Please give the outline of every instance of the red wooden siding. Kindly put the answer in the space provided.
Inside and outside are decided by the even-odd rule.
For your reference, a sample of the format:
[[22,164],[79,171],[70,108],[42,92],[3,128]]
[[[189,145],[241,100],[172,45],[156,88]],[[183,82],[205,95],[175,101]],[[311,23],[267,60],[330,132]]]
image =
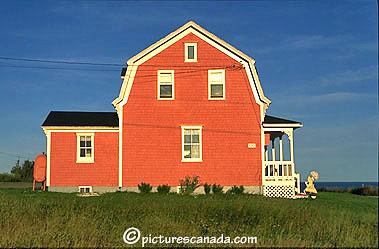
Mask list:
[[[226,100],[208,100],[208,69],[223,69],[228,66],[239,63],[191,33],[143,64],[138,69],[128,101],[123,110],[123,186],[135,186],[143,181],[156,186],[160,184],[179,185],[179,179],[188,176],[199,175],[202,182],[215,183],[226,186],[235,185],[261,185],[261,158],[260,107],[255,102],[245,70],[225,70]],[[181,125],[192,126],[203,125],[202,136],[203,162],[181,162],[182,156],[182,148]],[[157,70],[174,70],[175,100],[157,100]],[[184,42],[197,42],[197,63],[184,63]],[[248,143],[256,143],[256,148],[248,148]]]
[[51,143],[50,186],[118,186],[118,132],[95,132],[94,141],[94,163],[76,163],[77,137],[75,132],[51,132]]

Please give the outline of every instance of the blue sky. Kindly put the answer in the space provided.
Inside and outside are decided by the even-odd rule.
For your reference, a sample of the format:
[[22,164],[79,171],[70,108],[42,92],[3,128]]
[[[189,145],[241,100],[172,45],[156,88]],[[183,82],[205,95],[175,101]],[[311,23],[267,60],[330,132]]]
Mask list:
[[[267,97],[273,100],[267,114],[304,122],[304,127],[295,131],[295,158],[298,172],[304,177],[312,170],[320,172],[320,181],[378,181],[378,94],[377,2],[373,0],[351,1],[205,1],[180,2],[172,1],[69,1],[9,1],[3,0],[0,9],[0,57],[9,57],[81,62],[125,64],[126,60],[187,22],[192,20],[255,59],[261,83]],[[0,60],[0,172],[8,172],[18,159],[34,159],[37,154],[45,150],[45,136],[40,126],[50,110],[114,111],[111,102],[118,94],[121,85],[120,66],[84,66]]]

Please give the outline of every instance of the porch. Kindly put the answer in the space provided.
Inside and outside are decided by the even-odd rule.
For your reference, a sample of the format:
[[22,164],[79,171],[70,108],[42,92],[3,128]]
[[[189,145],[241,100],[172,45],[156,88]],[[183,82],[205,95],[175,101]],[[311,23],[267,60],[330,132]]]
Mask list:
[[278,118],[266,115],[263,125],[262,124],[265,138],[264,155],[264,159],[262,165],[262,170],[263,176],[262,182],[264,195],[270,197],[278,197],[295,198],[296,194],[300,192],[300,174],[296,173],[296,167],[294,157],[294,130],[303,126],[300,122],[299,122]]

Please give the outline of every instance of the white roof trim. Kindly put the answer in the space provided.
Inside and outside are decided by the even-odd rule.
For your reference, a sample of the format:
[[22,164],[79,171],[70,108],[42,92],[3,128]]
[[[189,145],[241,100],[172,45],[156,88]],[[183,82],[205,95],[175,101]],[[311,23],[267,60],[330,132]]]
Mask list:
[[290,128],[294,127],[292,128],[300,128],[304,126],[300,123],[277,123],[273,124],[263,123],[263,127],[282,127],[286,128],[286,127]]

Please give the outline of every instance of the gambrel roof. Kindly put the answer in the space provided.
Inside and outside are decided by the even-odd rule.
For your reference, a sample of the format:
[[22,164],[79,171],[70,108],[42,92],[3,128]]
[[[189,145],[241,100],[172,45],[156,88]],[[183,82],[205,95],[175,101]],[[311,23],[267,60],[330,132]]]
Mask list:
[[190,21],[165,37],[131,58],[127,62],[128,67],[123,77],[123,83],[119,95],[112,103],[118,111],[118,106],[126,103],[132,86],[134,77],[138,67],[140,65],[168,47],[188,34],[191,33],[195,35],[206,42],[242,64],[246,71],[255,99],[257,103],[264,106],[263,110],[266,110],[271,101],[266,97],[264,95],[255,66],[255,60],[203,28],[194,22]]

